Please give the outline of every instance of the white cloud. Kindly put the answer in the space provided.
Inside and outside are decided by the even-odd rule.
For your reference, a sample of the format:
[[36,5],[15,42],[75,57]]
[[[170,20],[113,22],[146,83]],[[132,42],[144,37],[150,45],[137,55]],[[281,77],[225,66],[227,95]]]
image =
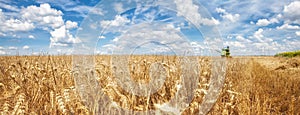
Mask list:
[[233,14],[235,15],[230,14],[226,14],[222,16],[222,17],[231,21],[231,22],[235,22],[239,19],[240,15],[238,14]]
[[40,55],[40,52],[32,52],[32,55]]
[[24,48],[22,49],[26,50],[30,48],[30,47],[26,45],[22,47]]
[[97,38],[101,39],[105,39],[107,37],[103,36],[100,36]]
[[35,36],[31,35],[29,35],[28,38],[33,39],[35,39]]
[[10,5],[0,2],[0,8],[10,10],[11,11],[15,11],[15,12],[19,11],[19,8],[16,6]]
[[280,22],[275,18],[270,19],[272,20],[264,19],[259,19],[256,24],[256,25],[261,26],[268,26],[269,24],[278,23]]
[[300,31],[295,32],[296,35],[299,36],[300,36]]
[[207,18],[202,17],[198,10],[199,10],[199,6],[198,6],[193,3],[193,0],[176,0],[174,1],[176,5],[177,13],[178,16],[182,16],[186,18],[192,22],[193,23],[199,26],[200,25],[206,25],[210,26],[213,25],[217,25],[221,23],[213,17]]
[[66,26],[61,26],[60,28],[56,29],[55,30],[50,32],[51,35],[50,42],[51,40],[50,47],[57,46],[68,46],[68,44],[80,43],[81,42],[79,38],[74,38],[73,35],[70,34],[69,30],[66,29]]
[[[96,14],[103,15],[103,14],[100,8],[95,8],[94,10],[93,6],[89,6],[84,4],[79,3],[83,1],[73,0],[35,0],[36,2],[41,4],[48,3],[59,7],[63,9],[63,11],[74,12],[79,13],[78,16],[85,17],[86,17],[87,14],[90,13]],[[93,2],[92,0],[91,2]]]
[[219,13],[226,13],[226,10],[221,8],[216,8],[216,12]]
[[[131,21],[125,17],[118,15],[116,15],[114,20],[102,20],[100,23],[100,25],[101,27],[106,29],[105,33],[106,32],[113,32],[111,33],[122,32],[123,30],[127,30],[123,28],[127,27],[125,25],[129,24]],[[92,27],[90,28],[97,28],[97,25],[93,24],[89,25]]]
[[107,45],[103,45],[100,49],[96,48],[99,50],[95,52],[98,54],[113,54],[113,50],[117,48],[116,47],[114,44],[105,44]]
[[4,50],[4,47],[0,46],[0,50]]
[[[253,36],[250,36],[251,39],[254,39],[253,43],[270,43],[274,41],[274,39],[272,38],[266,37],[264,34],[268,33],[270,30],[264,30],[261,28],[258,29],[258,30],[254,32]],[[265,32],[266,31],[268,32]]]
[[65,55],[71,55],[73,51],[73,49],[71,48],[66,48],[62,49],[57,49],[55,50],[57,51],[53,50],[60,55],[62,54]]
[[284,15],[284,16],[287,20],[287,21],[291,23],[295,23],[300,24],[300,17],[299,19],[300,15],[300,11],[299,13],[300,5],[300,1],[295,1],[286,6],[284,6],[284,11],[283,9]]
[[[67,37],[66,36],[67,31],[66,33],[66,27],[65,26],[61,26],[63,27],[53,30],[55,31],[50,32],[50,33],[54,40],[55,39],[59,39]],[[53,41],[57,41],[59,40],[55,40]],[[51,40],[52,42],[52,39]]]
[[253,42],[251,40],[247,39],[240,35],[239,35],[235,37],[237,38],[236,39],[241,42],[249,43]]
[[1,21],[5,20],[5,16],[2,11],[2,9],[0,9],[0,19]]
[[264,37],[263,32],[264,30],[260,28],[261,29],[259,29],[254,33],[253,37],[257,39],[259,42],[263,42],[263,40],[262,40]]
[[7,53],[4,51],[0,50],[0,55],[5,55]]
[[92,6],[78,5],[74,6],[76,7],[66,8],[64,9],[67,11],[72,11],[77,12],[81,15],[79,16],[85,17],[89,12],[90,10],[91,12],[92,13],[102,15],[104,14],[100,11],[102,10],[94,10],[93,12],[93,7]]
[[[51,37],[50,38],[50,47],[59,46],[68,46],[71,44],[78,43],[80,42],[79,38],[74,38],[70,31],[71,29],[78,28],[78,24],[77,22],[73,22],[67,19],[65,23],[63,17],[63,12],[54,8],[52,8],[49,4],[44,2],[38,6],[32,5],[25,7],[19,7],[21,8],[11,6],[10,10],[7,5],[5,6],[0,2],[0,36],[7,36],[15,38],[21,38],[26,37],[31,39],[35,39],[35,36],[31,35],[29,31],[36,30],[34,29],[44,30],[50,33]],[[80,8],[76,6],[76,8],[82,9],[86,8],[90,9],[93,7],[80,7]],[[13,50],[16,50],[16,47],[11,47],[7,49]],[[6,12],[2,12],[2,7],[6,7],[4,11]],[[25,46],[23,48],[27,49]],[[24,32],[28,32],[28,34],[26,33]],[[75,10],[77,9],[72,9]],[[22,32],[21,34],[19,33]]]
[[[88,13],[96,14],[102,16],[104,15],[104,11],[103,13],[102,9],[98,8],[96,8],[89,10],[90,12]],[[84,16],[83,15],[83,17],[84,17]]]
[[32,5],[22,9],[20,13],[22,17],[23,20],[34,23],[38,25],[43,27],[47,26],[53,28],[58,28],[65,24],[62,18],[63,13],[61,11],[51,8],[51,6],[49,4],[45,3],[46,4],[41,4],[39,7]]
[[236,41],[228,41],[224,43],[224,45],[232,47],[245,48],[246,46],[246,45],[240,42]]
[[288,29],[300,29],[300,27],[296,25],[292,25],[286,23],[284,24],[281,26],[276,28],[279,30]]
[[15,47],[12,46],[7,48],[10,50],[17,50],[19,48]]
[[[45,4],[40,4],[40,6],[36,6],[32,5],[25,8],[22,8],[20,12],[21,18],[23,20],[26,22],[29,22],[36,25],[37,28],[42,29],[49,31],[51,36],[50,39],[50,47],[57,46],[67,46],[74,43],[78,43],[81,41],[78,39],[73,37],[69,30],[71,29],[78,28],[78,23],[67,20],[65,23],[62,16],[63,15],[62,11],[51,8],[51,6],[47,3],[43,3]],[[34,36],[30,35],[27,37],[35,39],[34,38]]]
[[224,9],[220,8],[216,8],[216,12],[222,14],[220,16],[224,19],[226,19],[232,22],[235,22],[239,20],[240,15],[238,14],[233,14],[229,13]]
[[5,36],[3,37],[7,36],[7,35],[1,32],[0,31],[0,36]]
[[256,25],[261,26],[266,26],[270,24],[270,22],[266,19],[261,19],[257,21]]
[[118,12],[118,13],[122,13],[120,12],[124,11],[123,4],[121,3],[115,3],[114,6],[114,10]]
[[[260,49],[266,49],[266,47],[270,46],[268,43],[264,42],[260,43],[253,43],[253,46],[255,46],[255,48]],[[269,49],[269,48],[268,47],[268,49]]]
[[130,20],[125,17],[118,15],[116,15],[114,20],[110,20],[109,22],[109,20],[105,20],[100,22],[101,26],[104,28],[108,26],[111,26],[116,27],[121,26],[125,24],[130,22]]
[[[182,53],[181,51],[186,49],[182,48],[185,47],[190,44],[189,43],[185,41],[181,37],[178,29],[173,26],[175,25],[170,24],[164,25],[160,25],[156,24],[154,25],[147,23],[137,25],[133,27],[136,29],[126,31],[112,41],[113,45],[108,45],[113,47],[114,48],[110,48],[106,47],[106,49],[112,49],[117,53],[132,53],[133,49],[137,48],[142,47],[142,50],[137,51],[140,53],[159,53],[166,52],[171,50],[160,44],[167,44],[170,48],[171,46],[173,50],[178,53]],[[145,27],[149,27],[150,28],[145,28]],[[108,52],[106,51],[101,51],[104,52]]]
[[195,42],[190,42],[190,46],[192,47],[194,51],[193,52],[197,55],[203,55],[205,52],[206,51],[211,48],[206,45],[203,45],[203,43]]
[[35,28],[33,24],[27,21],[22,21],[18,19],[15,19],[6,17],[2,11],[2,9],[0,9],[0,31],[1,33],[12,32],[23,31],[27,31],[31,30]]
[[35,28],[33,24],[29,22],[23,22],[17,19],[10,19],[5,22],[5,27],[6,27],[4,31],[6,30],[7,31],[14,31],[12,32],[19,31],[27,31],[31,30]]
[[200,45],[196,42],[190,42],[190,45],[193,47],[201,47],[201,45]]
[[[64,23],[62,16],[64,14],[60,11],[52,8],[49,4],[45,3],[46,4],[41,4],[39,7],[37,6],[32,5],[24,8],[24,7],[19,10],[19,12],[16,12],[16,16],[7,16],[4,14],[10,14],[7,12],[3,13],[1,8],[0,11],[0,32],[4,33],[9,32],[29,31],[38,28],[46,30],[55,29],[60,27],[65,24]],[[74,23],[70,23],[68,21],[68,27],[72,27],[76,26],[76,24]]]
[[78,28],[78,23],[77,22],[73,22],[69,20],[66,22],[66,29],[71,29]]
[[34,0],[38,3],[41,4],[46,3],[53,4],[57,6],[59,6],[63,8],[65,8],[69,6],[73,6],[78,4],[79,2],[78,1],[70,0],[62,0],[58,1],[50,0]]
[[50,44],[50,48],[55,47],[68,47],[69,45],[70,44],[56,42],[51,42]]

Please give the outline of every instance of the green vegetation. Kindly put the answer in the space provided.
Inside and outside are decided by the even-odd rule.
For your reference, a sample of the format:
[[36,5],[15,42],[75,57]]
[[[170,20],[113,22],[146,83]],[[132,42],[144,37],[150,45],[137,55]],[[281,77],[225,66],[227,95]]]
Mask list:
[[278,57],[293,57],[300,56],[300,50],[296,51],[288,52],[285,52],[279,53],[274,56]]

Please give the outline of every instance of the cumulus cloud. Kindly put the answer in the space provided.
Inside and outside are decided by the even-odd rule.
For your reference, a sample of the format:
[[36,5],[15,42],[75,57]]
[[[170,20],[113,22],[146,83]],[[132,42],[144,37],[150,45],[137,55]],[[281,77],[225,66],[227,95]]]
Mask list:
[[274,41],[274,39],[272,38],[267,37],[263,34],[265,34],[265,30],[264,30],[261,28],[258,29],[258,30],[254,32],[253,36],[251,36],[249,37],[253,39],[256,40],[252,42],[255,43],[270,43]]
[[220,16],[224,19],[226,19],[232,22],[235,22],[239,20],[240,15],[238,14],[233,14],[229,13],[224,9],[220,8],[216,8],[216,12],[222,14]]
[[[22,37],[18,35],[18,32],[27,32],[36,29],[36,28],[46,30],[49,32],[55,33],[54,31],[59,28],[63,27],[67,30],[73,29],[78,27],[78,26],[77,22],[73,22],[69,20],[64,23],[64,21],[62,17],[63,13],[62,12],[51,7],[49,4],[45,3],[46,4],[40,4],[40,6],[30,5],[31,6],[21,8],[17,13],[18,15],[14,17],[9,16],[9,17],[5,15],[2,11],[2,9],[0,9],[0,35],[3,36],[11,36],[15,38]],[[55,41],[57,42],[61,39],[56,39],[56,38],[52,36],[51,41]],[[32,35],[28,35],[28,38],[32,39],[36,38]],[[67,36],[71,36],[69,31],[67,31],[66,30]],[[66,41],[70,41],[67,43],[72,43],[72,38]]]
[[66,27],[67,26],[62,26],[59,28],[55,29],[55,30],[50,32],[51,38],[50,37],[51,44],[50,42],[50,47],[59,46],[69,46],[69,44],[79,43],[81,42],[79,38],[74,38],[73,35],[71,35],[69,31]]
[[46,4],[41,4],[39,7],[37,6],[32,5],[22,9],[20,13],[22,15],[22,19],[26,21],[34,23],[43,27],[48,26],[52,28],[58,28],[65,24],[64,23],[62,16],[64,14],[60,11],[52,8],[51,7],[49,4],[45,3]]
[[78,23],[77,22],[73,22],[69,20],[66,22],[66,29],[71,29],[78,28]]
[[[74,38],[70,31],[72,29],[78,28],[78,23],[67,20],[65,23],[62,16],[64,16],[63,15],[62,11],[51,8],[51,6],[47,3],[43,3],[38,6],[32,5],[25,7],[21,8],[19,12],[17,12],[19,15],[15,17],[8,17],[3,13],[1,9],[0,10],[0,30],[1,36],[8,36],[4,33],[12,32],[13,33],[9,36],[16,37],[14,38],[20,37],[17,32],[27,32],[31,30],[37,29],[41,29],[45,30],[50,33],[51,37],[50,38],[50,47],[57,46],[69,46],[69,44],[78,43],[81,41],[77,38]],[[36,38],[32,35],[28,35],[28,38],[32,39]]]
[[300,1],[294,1],[293,3],[292,1],[289,5],[285,6],[284,7],[283,14],[284,12],[284,18],[286,18],[288,22],[300,24],[300,17],[299,19],[300,15],[300,11],[299,13],[300,5]]
[[30,47],[26,45],[22,47],[24,48],[22,49],[26,50],[30,48]]
[[261,26],[267,26],[274,23],[279,23],[278,19],[274,18],[270,19],[272,20],[264,19],[259,19],[256,24],[256,25]]
[[64,22],[62,17],[63,13],[59,10],[52,8],[51,7],[49,4],[45,3],[46,4],[41,4],[40,7],[34,6],[30,6],[26,8],[21,11],[22,17],[23,19],[28,20],[35,23],[35,24],[40,25],[50,32],[51,37],[50,38],[50,48],[57,46],[69,46],[72,44],[81,42],[79,38],[74,38],[70,31],[71,29],[78,28],[78,24],[77,22],[73,22],[69,20],[65,22]]
[[265,31],[261,28],[259,29],[254,33],[253,37],[257,39],[259,42],[263,42],[262,38],[263,39],[264,38],[263,31]]
[[198,10],[199,10],[199,8],[198,6],[194,4],[192,0],[175,0],[176,8],[178,13],[177,14],[178,16],[182,16],[186,18],[192,22],[193,23],[197,25],[206,25],[210,26],[213,25],[217,25],[221,23],[213,17],[208,18],[202,17]]
[[27,21],[22,21],[18,19],[14,19],[12,18],[6,17],[2,11],[2,9],[0,9],[0,30],[1,34],[3,31],[3,33],[10,32],[27,31],[34,29],[35,27],[31,22]]
[[7,20],[3,23],[1,24],[5,24],[2,26],[6,28],[2,28],[2,31],[10,31],[14,32],[21,31],[27,31],[31,30],[35,28],[33,24],[29,22],[23,22],[17,19],[11,19]]

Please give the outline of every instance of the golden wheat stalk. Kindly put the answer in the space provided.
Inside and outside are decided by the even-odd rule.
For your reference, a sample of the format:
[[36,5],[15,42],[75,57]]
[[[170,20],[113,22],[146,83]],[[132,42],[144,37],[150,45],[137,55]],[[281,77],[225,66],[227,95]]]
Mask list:
[[68,114],[67,113],[68,110],[66,109],[65,102],[63,100],[62,96],[61,96],[58,94],[56,94],[56,102],[57,100],[59,110],[64,114]]
[[1,115],[9,115],[9,106],[10,106],[8,101],[4,101],[6,102],[3,104]]
[[12,113],[13,115],[17,115],[15,114],[20,115],[24,115],[25,113],[25,103],[24,105],[25,99],[25,94],[23,93],[18,95],[18,99],[14,107],[14,109]]
[[70,89],[64,89],[64,93],[63,93],[65,101],[67,102],[65,103],[69,103],[71,101],[70,98]]
[[55,96],[53,95],[55,95],[53,91],[50,91],[50,95],[49,93],[50,97],[50,98],[51,112],[54,113],[55,113]]

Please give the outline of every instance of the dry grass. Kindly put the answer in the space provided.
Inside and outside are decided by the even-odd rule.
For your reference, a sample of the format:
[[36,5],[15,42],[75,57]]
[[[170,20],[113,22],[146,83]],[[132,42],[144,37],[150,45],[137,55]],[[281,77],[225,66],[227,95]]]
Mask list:
[[[75,88],[73,76],[74,72],[72,69],[72,57],[68,56],[9,56],[0,58],[0,114],[93,114],[95,108],[89,109],[80,98],[79,94]],[[227,59],[227,70],[225,84],[216,103],[208,114],[296,114],[300,113],[300,58],[280,58],[266,57],[264,58],[250,57],[235,58]],[[125,108],[131,110],[140,111],[155,110],[160,111],[158,106],[171,100],[178,90],[177,85],[181,82],[180,79],[181,72],[179,58],[171,56],[132,56],[128,66],[131,78],[134,82],[141,83],[150,83],[150,74],[157,74],[154,72],[150,72],[151,64],[159,62],[163,64],[154,67],[164,68],[166,77],[166,81],[161,89],[150,96],[139,96],[130,94],[116,84],[117,75],[110,63],[112,57],[108,56],[96,56],[96,66],[95,66],[99,84],[107,97],[114,101],[113,103],[99,103],[98,109],[99,114],[125,114],[120,108]],[[198,58],[198,64],[202,67],[199,71],[198,89],[196,90],[192,101],[185,110],[179,110],[184,114],[193,114],[198,113],[198,105],[203,101],[203,97],[209,87],[210,71],[211,65],[210,58]],[[99,96],[99,100],[109,100],[103,96]],[[179,106],[181,103],[174,103]]]

